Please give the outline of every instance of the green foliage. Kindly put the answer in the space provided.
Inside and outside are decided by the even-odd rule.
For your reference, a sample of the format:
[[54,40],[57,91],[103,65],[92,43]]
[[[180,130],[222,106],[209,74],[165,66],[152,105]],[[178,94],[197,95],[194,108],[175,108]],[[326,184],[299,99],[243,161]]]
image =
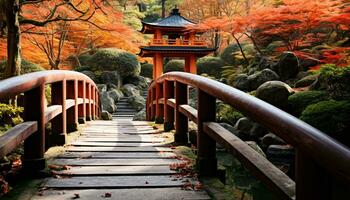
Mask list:
[[124,78],[130,76],[138,76],[140,73],[141,67],[139,62],[138,61],[136,56],[126,51],[118,49],[110,48],[106,49],[100,49],[89,59],[89,63],[88,66],[91,66],[92,71],[118,71],[120,74],[122,78]]
[[149,63],[144,63],[146,64],[142,64],[141,67],[141,71],[140,75],[146,77],[147,77],[152,79],[153,77],[153,65]]
[[220,78],[221,76],[222,68],[225,64],[223,60],[219,57],[207,56],[205,57],[199,58],[197,61],[197,73],[200,74],[208,74],[209,76],[213,76],[217,78]]
[[4,104],[0,104],[0,134],[7,131],[8,130],[12,127],[22,122],[21,114],[23,113],[23,108],[21,107],[15,107],[11,105]]
[[[22,58],[21,65],[21,74],[25,74],[34,72],[41,71],[45,70],[45,69],[38,65],[34,63],[27,61],[23,59]],[[5,69],[7,64],[7,61],[5,60],[0,62],[0,78]]]
[[322,101],[311,105],[306,108],[302,113],[300,119],[313,126],[324,132],[337,139],[341,142],[349,146],[350,146],[350,136],[349,132],[350,128],[350,101],[340,101],[330,100],[328,101]]
[[[80,55],[79,54],[78,59],[82,67],[85,66],[87,66],[89,64],[91,57],[92,56],[86,53]],[[83,71],[85,70],[80,70]],[[76,71],[78,71],[77,69]]]
[[[238,45],[236,44],[230,44],[224,49],[220,55],[220,58],[228,65],[239,65],[244,63],[245,62],[242,54]],[[256,53],[253,45],[249,44],[241,44],[244,53],[248,60],[249,59],[253,58]]]
[[143,13],[139,12],[138,8],[136,7],[128,7],[128,9],[124,10],[123,15],[124,19],[124,23],[132,27],[136,30],[140,30],[142,27],[142,23],[141,25],[140,19],[144,18],[146,16]]
[[289,96],[288,101],[291,106],[291,112],[296,116],[300,116],[303,110],[308,106],[315,103],[329,99],[329,97],[326,91],[318,91],[314,90],[316,91],[306,91],[294,93],[293,95]]
[[178,60],[172,59],[174,60],[170,60],[164,67],[164,73],[174,71],[184,71],[184,69],[185,61],[183,60]]
[[227,84],[231,85],[232,87],[233,85],[233,84],[237,75],[241,73],[242,73],[242,69],[241,67],[229,66],[224,66],[223,68],[222,66],[222,71],[221,76],[227,80]]
[[217,118],[219,122],[224,122],[232,125],[233,127],[237,121],[241,118],[244,117],[243,115],[231,106],[227,104],[219,104],[218,108],[217,109]]
[[342,100],[350,99],[350,66],[346,67],[338,67],[334,65],[326,65],[321,68],[320,73],[320,80],[324,82],[327,86],[327,89],[333,99]]
[[77,67],[73,70],[80,72],[85,71],[91,71],[91,67],[87,66],[79,66],[81,67]]

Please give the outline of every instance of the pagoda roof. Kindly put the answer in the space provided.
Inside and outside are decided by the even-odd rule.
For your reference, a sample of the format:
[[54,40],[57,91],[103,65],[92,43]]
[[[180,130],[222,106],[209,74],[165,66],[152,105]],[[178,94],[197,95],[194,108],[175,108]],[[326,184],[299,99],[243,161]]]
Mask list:
[[174,8],[168,17],[159,20],[155,22],[146,22],[142,21],[143,26],[141,32],[146,33],[146,29],[145,26],[148,26],[156,28],[165,28],[174,29],[172,28],[179,29],[183,29],[187,27],[188,26],[195,25],[196,23],[182,16],[181,15],[178,8]]

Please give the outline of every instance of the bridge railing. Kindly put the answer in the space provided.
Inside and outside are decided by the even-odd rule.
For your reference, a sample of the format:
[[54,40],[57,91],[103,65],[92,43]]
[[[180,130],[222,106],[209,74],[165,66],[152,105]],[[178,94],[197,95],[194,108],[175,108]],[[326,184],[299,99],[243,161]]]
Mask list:
[[[222,145],[236,157],[272,191],[281,199],[342,199],[343,195],[347,193],[350,186],[350,149],[318,130],[285,112],[265,102],[225,84],[200,76],[182,72],[171,72],[163,75],[153,82],[149,88],[147,100],[147,119],[151,121],[155,120],[159,122],[164,121],[164,130],[170,130],[175,128],[175,141],[187,143],[188,121],[189,119],[198,124],[197,147],[197,163],[200,176],[214,176],[217,170],[216,149],[216,143]],[[283,139],[294,147],[296,151],[295,162],[295,182],[265,158],[254,150],[244,142],[219,124],[215,122],[216,112],[216,98],[230,105],[251,119],[260,124]],[[198,89],[197,110],[188,105],[188,86]]]
[[[45,168],[45,163],[44,154],[46,150],[45,145],[48,135],[45,131],[45,125],[51,122],[53,143],[57,145],[61,145],[65,143],[67,132],[71,132],[77,130],[79,121],[81,123],[98,118],[101,112],[100,105],[99,92],[97,87],[91,79],[85,75],[77,72],[60,70],[51,70],[32,73],[10,78],[0,81],[0,99],[10,99],[22,94],[24,94],[24,112],[23,114],[24,122],[16,126],[9,130],[0,137],[0,157],[4,156],[10,152],[18,146],[24,141],[23,167],[27,170],[33,170],[37,171]],[[45,92],[47,84],[51,86],[51,105],[47,106],[45,100]]]

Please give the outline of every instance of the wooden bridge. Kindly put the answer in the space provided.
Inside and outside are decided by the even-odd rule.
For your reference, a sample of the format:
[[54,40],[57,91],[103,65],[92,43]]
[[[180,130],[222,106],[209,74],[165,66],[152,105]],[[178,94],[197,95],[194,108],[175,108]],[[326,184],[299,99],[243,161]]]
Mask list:
[[[49,71],[33,73],[0,81],[0,99],[12,98],[17,95],[24,94],[24,122],[13,128],[0,137],[0,156],[5,156],[24,141],[23,170],[28,173],[43,170],[46,163],[43,155],[47,151],[45,125],[50,122],[55,145],[65,145],[67,133],[77,130],[78,123],[86,123],[79,138],[66,147],[66,151],[50,162],[52,166],[64,166],[55,172],[53,177],[47,179],[43,185],[45,189],[32,199],[65,199],[70,198],[97,199],[101,197],[119,199],[210,199],[204,191],[191,191],[181,190],[184,184],[189,183],[193,185],[197,184],[197,177],[177,178],[176,171],[171,170],[169,165],[185,162],[174,155],[173,148],[168,147],[161,132],[157,132],[146,122],[134,122],[129,119],[118,119],[111,121],[98,121],[101,112],[98,89],[93,81],[83,74],[67,71]],[[180,72],[171,72],[162,76],[150,86],[147,101],[147,121],[164,122],[164,130],[176,129],[174,137],[177,144],[188,143],[188,120],[198,124],[197,147],[197,162],[199,177],[216,176],[217,171],[216,148],[217,143],[224,147],[243,163],[251,171],[280,199],[345,199],[349,197],[347,191],[350,187],[350,150],[325,134],[288,114],[264,102],[224,84],[196,75]],[[217,99],[230,105],[282,138],[296,149],[296,168],[295,180],[291,179],[266,159],[252,149],[245,143],[215,122],[216,104]],[[198,92],[197,110],[188,105],[188,87],[196,88]],[[52,105],[47,107],[45,103],[45,85],[51,85]]]

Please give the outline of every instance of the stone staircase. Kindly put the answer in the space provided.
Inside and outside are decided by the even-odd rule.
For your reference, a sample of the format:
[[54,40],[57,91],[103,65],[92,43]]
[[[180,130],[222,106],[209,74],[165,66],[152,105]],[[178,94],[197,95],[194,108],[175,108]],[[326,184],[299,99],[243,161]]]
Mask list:
[[[132,118],[137,112],[130,104],[128,101],[128,97],[123,97],[118,101],[117,106],[117,110],[116,112],[112,114],[113,118]],[[141,90],[141,94],[146,100],[147,96],[147,90],[143,90],[142,92]]]

